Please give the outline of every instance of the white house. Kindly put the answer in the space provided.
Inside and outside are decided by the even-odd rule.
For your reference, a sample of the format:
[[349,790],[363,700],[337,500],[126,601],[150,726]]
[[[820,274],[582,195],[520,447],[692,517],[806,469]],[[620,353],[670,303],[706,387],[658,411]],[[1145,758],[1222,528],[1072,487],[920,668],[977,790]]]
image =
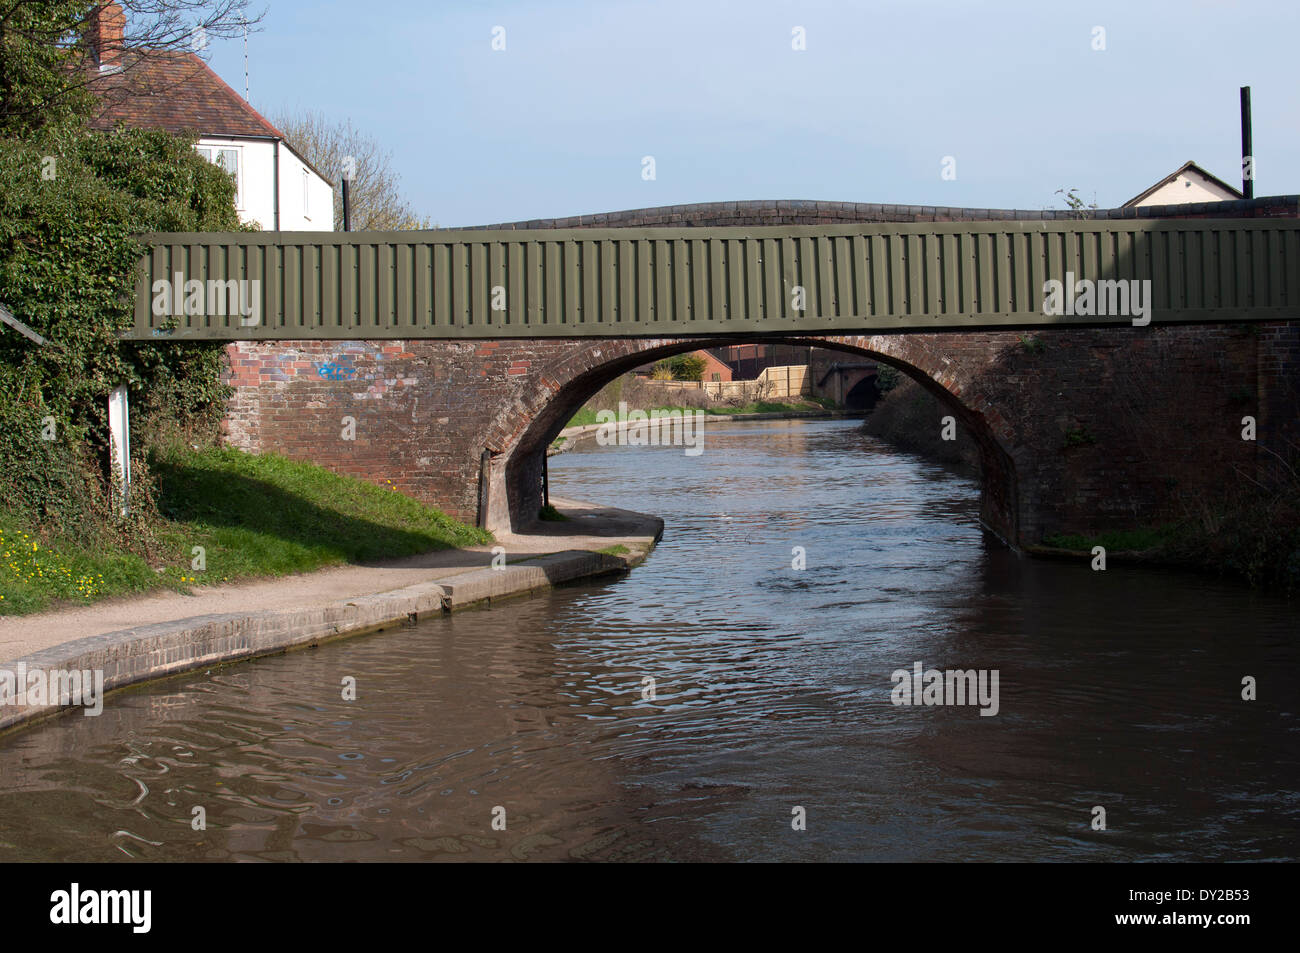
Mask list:
[[120,123],[128,127],[197,134],[199,153],[234,174],[237,190],[236,207],[243,222],[258,224],[264,230],[305,231],[333,231],[333,185],[285,140],[283,134],[215,74],[202,59],[190,52],[127,49],[123,44],[125,17],[119,4],[107,3],[92,15],[86,41],[99,75],[92,85],[101,107],[89,126],[107,131]]
[[1162,205],[1174,205],[1235,200],[1243,198],[1243,193],[1214,176],[1190,160],[1178,169],[1138,195],[1126,202],[1120,207],[1132,207]]

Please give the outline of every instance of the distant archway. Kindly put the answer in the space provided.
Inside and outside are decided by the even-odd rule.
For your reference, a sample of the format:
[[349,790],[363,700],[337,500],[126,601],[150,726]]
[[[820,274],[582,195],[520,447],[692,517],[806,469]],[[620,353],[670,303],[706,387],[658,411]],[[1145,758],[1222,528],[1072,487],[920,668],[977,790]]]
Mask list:
[[876,376],[873,374],[862,378],[845,393],[843,401],[844,409],[850,411],[868,411],[873,408],[879,398],[880,394],[876,384]]

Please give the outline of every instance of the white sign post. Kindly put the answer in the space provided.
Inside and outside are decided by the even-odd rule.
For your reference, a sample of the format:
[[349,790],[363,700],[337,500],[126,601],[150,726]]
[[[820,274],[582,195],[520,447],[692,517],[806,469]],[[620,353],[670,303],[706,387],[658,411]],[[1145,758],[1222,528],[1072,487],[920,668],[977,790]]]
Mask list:
[[120,514],[127,517],[129,510],[130,466],[129,437],[129,411],[127,389],[125,385],[119,385],[109,396],[109,422],[112,445],[111,450],[115,481],[120,494]]

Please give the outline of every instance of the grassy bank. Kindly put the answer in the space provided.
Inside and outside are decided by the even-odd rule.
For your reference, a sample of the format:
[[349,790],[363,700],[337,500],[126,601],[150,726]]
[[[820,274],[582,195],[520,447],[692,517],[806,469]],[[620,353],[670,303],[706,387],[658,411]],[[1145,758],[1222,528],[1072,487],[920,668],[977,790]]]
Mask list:
[[707,414],[729,416],[760,413],[789,413],[798,412],[802,413],[834,409],[834,403],[826,399],[812,398],[800,398],[793,401],[782,402],[774,401],[759,401],[736,407],[721,407],[705,410]]
[[[565,427],[591,426],[600,422],[597,418],[598,410],[589,406],[584,406],[578,410]],[[667,412],[671,411],[690,412],[696,409],[679,406],[666,405],[649,408],[643,408],[637,407],[632,409],[642,410],[648,414],[652,412]]]
[[1109,555],[1120,553],[1150,563],[1185,568],[1244,581],[1250,586],[1291,595],[1300,594],[1300,488],[1283,486],[1276,493],[1247,496],[1202,511],[1177,522],[1158,527],[1110,532],[1094,536],[1060,535],[1043,538],[1042,546],[1050,550],[1071,552],[1085,558],[1095,545],[1104,547]]
[[[701,409],[706,415],[719,416],[731,416],[758,413],[783,413],[816,411],[834,409],[833,402],[823,398],[809,398],[795,402],[758,401],[740,406],[722,406],[701,408],[667,405],[648,408],[633,408],[647,413],[677,411],[688,413]],[[586,426],[600,423],[597,419],[598,410],[584,405],[565,426],[570,427]]]
[[[157,510],[94,540],[61,537],[56,530],[36,530],[16,515],[0,510],[0,614],[19,614],[161,588],[185,592],[191,587],[259,576],[273,576],[487,542],[492,537],[392,490],[273,455],[253,455],[230,449],[175,451],[151,462]],[[200,546],[205,568],[193,568]]]
[[1050,536],[1043,539],[1042,546],[1082,553],[1090,553],[1093,547],[1101,546],[1109,552],[1151,553],[1176,544],[1185,538],[1185,533],[1177,524],[1159,527],[1112,531],[1093,536],[1075,534]]

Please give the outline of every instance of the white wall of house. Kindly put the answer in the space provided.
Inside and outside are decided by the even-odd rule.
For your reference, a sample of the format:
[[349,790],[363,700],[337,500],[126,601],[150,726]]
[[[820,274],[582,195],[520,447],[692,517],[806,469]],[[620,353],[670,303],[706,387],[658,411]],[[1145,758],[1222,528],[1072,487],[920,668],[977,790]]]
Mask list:
[[287,148],[273,140],[201,137],[196,146],[203,156],[230,170],[233,163],[237,184],[236,207],[242,222],[258,224],[264,230],[275,230],[275,184],[277,151],[279,156],[279,228],[284,231],[333,231],[333,191],[330,185]]
[[280,209],[282,230],[321,231],[330,231],[334,230],[333,211],[333,190],[330,185],[287,148],[280,145],[281,196]]
[[1172,205],[1233,200],[1240,197],[1190,170],[1179,175],[1174,179],[1140,201],[1134,206]]

